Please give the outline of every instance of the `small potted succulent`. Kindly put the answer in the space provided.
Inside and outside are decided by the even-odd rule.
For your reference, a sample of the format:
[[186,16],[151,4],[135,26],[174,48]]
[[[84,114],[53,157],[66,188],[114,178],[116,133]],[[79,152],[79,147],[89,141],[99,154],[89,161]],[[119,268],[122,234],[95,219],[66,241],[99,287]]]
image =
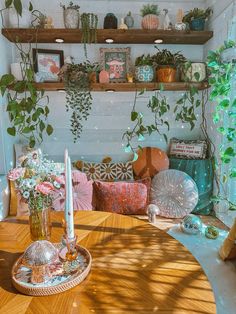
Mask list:
[[75,29],[79,27],[79,10],[80,6],[76,5],[71,1],[67,7],[66,6],[61,4],[61,6],[63,9],[64,18],[64,22],[65,28],[74,29]]
[[188,60],[179,52],[173,53],[166,49],[162,50],[161,51],[158,47],[154,47],[158,50],[156,54],[152,56],[152,59],[153,63],[156,67],[156,74],[157,80],[158,82],[167,83],[176,82],[177,78],[177,68]]
[[141,24],[143,29],[157,29],[159,25],[159,20],[158,16],[160,13],[160,11],[158,9],[158,5],[152,4],[146,4],[148,5],[143,5],[142,9],[140,10],[142,18],[142,20]]
[[153,81],[154,76],[154,72],[152,58],[149,54],[146,57],[144,54],[141,56],[136,58],[135,65],[135,77],[136,81],[143,82],[149,82]]
[[210,16],[213,12],[211,8],[208,7],[206,10],[197,8],[195,8],[189,12],[183,17],[183,21],[184,23],[188,23],[191,30],[198,31],[203,31],[205,27],[205,22]]

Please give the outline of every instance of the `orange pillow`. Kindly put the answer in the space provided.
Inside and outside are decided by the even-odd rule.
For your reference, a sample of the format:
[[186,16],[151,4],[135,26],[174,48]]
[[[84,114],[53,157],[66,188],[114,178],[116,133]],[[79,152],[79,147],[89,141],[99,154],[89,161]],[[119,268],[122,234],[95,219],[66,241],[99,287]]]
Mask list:
[[153,177],[160,171],[169,169],[169,160],[167,155],[165,152],[158,148],[150,147],[145,147],[145,148],[138,150],[138,158],[133,164],[133,168],[135,175],[138,178]]
[[96,210],[111,212],[121,214],[131,215],[135,214],[139,214],[141,215],[146,214],[146,209],[149,203],[149,195],[151,182],[151,178],[146,178],[140,181],[130,182],[107,182],[95,181],[93,185],[96,202]]

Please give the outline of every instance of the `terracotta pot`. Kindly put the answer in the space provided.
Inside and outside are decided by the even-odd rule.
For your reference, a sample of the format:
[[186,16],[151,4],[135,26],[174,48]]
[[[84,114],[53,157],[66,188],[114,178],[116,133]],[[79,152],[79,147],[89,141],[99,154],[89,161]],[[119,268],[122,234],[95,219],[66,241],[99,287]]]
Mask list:
[[157,68],[156,73],[157,81],[160,82],[165,83],[169,83],[176,82],[176,68],[167,66],[165,67],[161,67]]
[[149,15],[145,15],[142,19],[142,23],[141,24],[143,29],[157,29],[159,25],[159,19],[157,15],[153,14],[147,14]]
[[89,81],[92,83],[96,83],[97,81],[97,76],[96,72],[93,72],[89,73]]

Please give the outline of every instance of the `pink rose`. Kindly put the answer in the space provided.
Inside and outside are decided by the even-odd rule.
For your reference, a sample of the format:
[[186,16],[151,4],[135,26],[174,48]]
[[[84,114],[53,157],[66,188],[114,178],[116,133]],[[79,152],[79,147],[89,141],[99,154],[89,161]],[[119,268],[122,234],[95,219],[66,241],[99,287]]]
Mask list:
[[65,180],[64,176],[56,176],[54,179],[57,183],[65,185],[63,184],[65,184]]
[[11,170],[8,173],[7,177],[10,181],[14,181],[18,179],[23,176],[24,172],[24,168],[15,168]]
[[53,184],[52,184],[49,182],[44,182],[42,183],[41,183],[37,185],[36,184],[35,190],[45,195],[51,194],[49,193],[54,190]]

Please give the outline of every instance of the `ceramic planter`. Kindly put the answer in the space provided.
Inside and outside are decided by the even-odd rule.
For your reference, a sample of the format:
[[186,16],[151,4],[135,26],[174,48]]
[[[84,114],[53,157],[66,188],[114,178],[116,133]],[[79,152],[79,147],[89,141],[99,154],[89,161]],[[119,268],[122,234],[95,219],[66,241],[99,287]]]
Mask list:
[[157,29],[159,25],[159,19],[157,15],[153,14],[147,14],[149,15],[145,15],[142,19],[142,23],[141,24],[143,29]]
[[31,14],[28,10],[24,9],[22,11],[22,16],[19,16],[14,8],[10,8],[9,11],[9,26],[12,28],[29,28],[31,24]]
[[199,18],[200,19],[195,19],[190,22],[190,29],[196,31],[204,31],[205,25],[205,19]]
[[176,82],[176,68],[169,66],[159,66],[156,71],[156,73],[157,81],[163,83],[169,83]]
[[135,71],[135,77],[136,81],[141,82],[149,82],[153,81],[154,75],[154,71],[152,66],[148,65],[145,65],[141,66],[136,66]]
[[129,12],[125,18],[124,20],[125,24],[129,27],[127,28],[132,28],[134,25],[134,20],[132,16],[131,17],[131,12]]
[[79,11],[75,9],[72,9],[68,8],[64,10],[64,22],[65,28],[72,29],[80,28],[79,27]]
[[104,21],[104,29],[117,29],[117,26],[118,22],[116,17],[113,13],[109,13],[105,16]]
[[[194,62],[186,69],[183,68],[181,71],[181,79],[182,81],[197,82],[201,82],[205,80],[207,76],[206,66],[205,63],[198,62]],[[198,77],[196,75],[197,72],[199,75],[199,80]]]

